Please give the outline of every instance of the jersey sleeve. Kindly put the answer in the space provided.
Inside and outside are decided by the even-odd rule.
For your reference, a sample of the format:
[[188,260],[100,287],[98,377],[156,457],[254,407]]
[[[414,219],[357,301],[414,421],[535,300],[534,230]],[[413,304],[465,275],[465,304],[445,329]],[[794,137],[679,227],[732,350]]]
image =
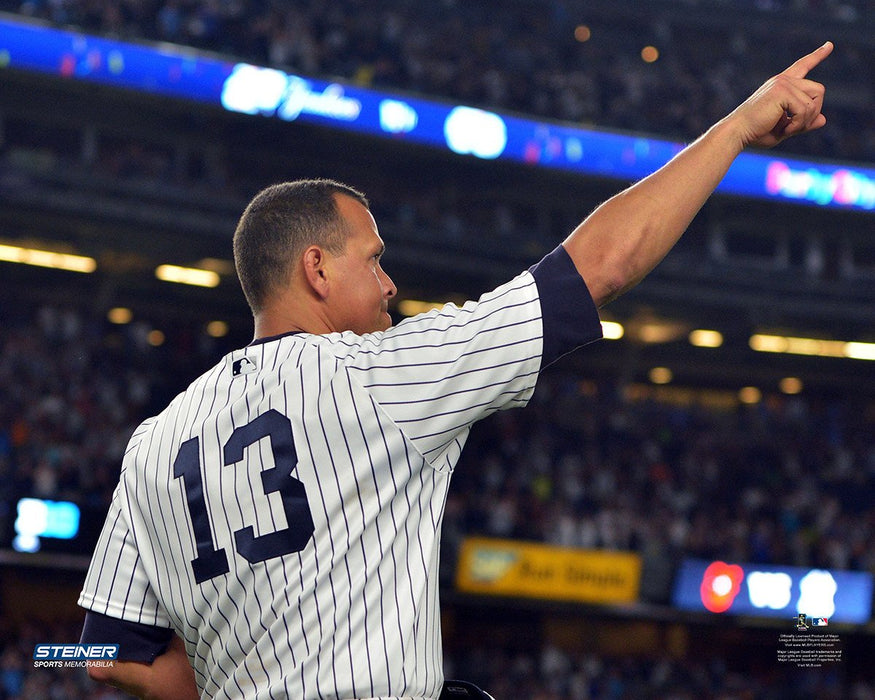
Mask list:
[[591,342],[602,338],[602,330],[598,311],[586,285],[564,247],[560,245],[530,269],[538,287],[543,323],[543,345],[542,368],[547,366],[563,355]]
[[139,624],[104,615],[88,610],[79,643],[88,644],[119,644],[118,659],[122,661],[133,661],[151,664],[157,656],[165,652],[174,633],[170,628]]
[[169,628],[171,624],[169,618],[158,602],[144,569],[129,525],[121,506],[122,490],[120,486],[115,489],[106,520],[96,546],[78,603],[83,608],[114,618],[143,625]]
[[[541,367],[577,346],[602,337],[596,309],[585,285],[564,249],[560,247],[530,270],[463,307],[452,305],[405,320],[368,343],[366,336],[350,367],[350,373],[363,385],[378,404],[431,462],[434,455],[439,455],[472,424],[498,410],[526,404],[532,395]],[[568,295],[583,297],[569,304]]]

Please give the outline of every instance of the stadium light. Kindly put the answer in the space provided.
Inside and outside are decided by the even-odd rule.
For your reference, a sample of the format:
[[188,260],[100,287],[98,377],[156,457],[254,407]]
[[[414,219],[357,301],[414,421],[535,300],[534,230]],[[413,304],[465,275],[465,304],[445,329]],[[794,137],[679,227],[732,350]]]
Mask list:
[[875,343],[821,339],[763,334],[753,334],[749,341],[749,345],[754,351],[763,352],[791,354],[810,356],[844,358],[867,360],[875,360]]
[[711,348],[717,348],[722,346],[724,339],[722,333],[714,330],[702,329],[697,329],[690,332],[688,337],[690,344],[696,347]]
[[209,270],[165,264],[156,268],[155,275],[159,280],[170,282],[212,288],[218,286],[220,281],[220,277],[216,272]]
[[668,321],[653,321],[644,323],[634,329],[634,333],[639,341],[648,344],[660,344],[674,341],[682,334],[684,329],[679,323]]
[[150,346],[155,347],[159,347],[165,343],[166,339],[166,335],[161,330],[153,329],[147,334],[146,339]]
[[804,387],[803,381],[796,377],[785,377],[780,381],[779,386],[783,394],[792,395],[800,394]]
[[133,318],[133,313],[131,309],[124,307],[114,307],[107,312],[107,317],[110,322],[117,325],[124,325],[130,323]]
[[589,26],[583,24],[576,27],[574,31],[574,36],[575,40],[581,43],[584,43],[588,41],[592,38],[592,32]]
[[621,323],[606,321],[601,322],[603,336],[605,339],[612,340],[619,340],[624,336],[625,330]]
[[656,62],[659,58],[659,51],[655,46],[649,45],[642,48],[640,55],[642,60],[647,63],[652,63]]
[[206,327],[206,331],[209,336],[213,338],[221,338],[227,336],[229,329],[228,323],[220,320],[215,320],[208,323]]
[[0,260],[10,262],[63,270],[85,273],[93,273],[97,267],[96,259],[90,257],[37,249],[6,245],[0,245]]
[[747,386],[742,388],[738,392],[738,398],[741,403],[748,405],[753,405],[759,403],[762,399],[762,394],[761,390],[753,386]]
[[844,352],[846,357],[854,359],[869,360],[875,360],[875,343],[849,342],[845,344]]
[[662,385],[671,383],[674,377],[673,373],[668,367],[654,367],[649,371],[648,376],[649,380],[654,384]]

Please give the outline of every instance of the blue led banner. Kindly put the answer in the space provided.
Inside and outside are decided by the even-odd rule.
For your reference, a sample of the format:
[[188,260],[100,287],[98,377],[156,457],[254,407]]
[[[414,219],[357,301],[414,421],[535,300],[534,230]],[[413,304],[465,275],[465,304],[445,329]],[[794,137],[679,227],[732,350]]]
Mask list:
[[[431,146],[485,159],[503,159],[584,174],[633,181],[657,169],[682,148],[682,144],[639,136],[587,129],[489,112],[479,109],[289,74],[279,70],[226,61],[178,46],[162,44],[131,44],[20,22],[10,17],[0,17],[0,67],[43,73],[217,105],[231,111],[292,121],[298,120],[386,138]],[[875,211],[875,168],[747,153],[738,158],[717,190],[729,194],[853,210]]]
[[871,619],[873,576],[869,573],[759,564],[684,559],[675,580],[672,601],[674,606],[680,609],[721,614],[785,618],[788,622],[800,615],[822,621],[823,626],[833,623],[865,624]]

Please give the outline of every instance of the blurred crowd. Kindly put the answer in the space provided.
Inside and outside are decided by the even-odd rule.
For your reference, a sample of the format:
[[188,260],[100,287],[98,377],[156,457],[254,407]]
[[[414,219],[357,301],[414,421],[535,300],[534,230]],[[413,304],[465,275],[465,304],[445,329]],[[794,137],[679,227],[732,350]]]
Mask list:
[[[874,700],[875,686],[870,679],[850,677],[840,668],[800,669],[794,666],[758,662],[756,670],[748,666],[743,672],[733,668],[719,654],[680,660],[663,654],[654,658],[618,657],[571,652],[547,643],[541,650],[514,650],[493,646],[450,650],[445,659],[446,677],[467,679],[480,685],[500,700],[812,700]],[[34,668],[32,659],[34,646],[39,643],[71,643],[78,640],[80,628],[77,623],[28,624],[17,626],[0,617],[0,700],[127,700],[129,695],[90,680],[83,668]]]
[[[588,378],[559,369],[545,374],[526,410],[501,412],[476,427],[456,471],[447,509],[444,538],[451,543],[470,533],[531,540],[575,547],[635,551],[656,562],[686,555],[739,561],[875,571],[875,405],[850,399],[773,395],[754,405],[709,401],[706,393],[660,398],[655,387],[619,384],[612,378]],[[143,322],[119,326],[86,313],[43,306],[31,319],[5,319],[0,345],[0,382],[7,389],[0,413],[0,483],[3,504],[22,496],[75,500],[102,508],[108,501],[127,439],[138,421],[155,412],[226,349],[197,330],[169,333],[164,345],[149,344],[151,326]]]
[[598,382],[571,375],[547,374],[527,410],[496,415],[474,436],[458,467],[447,506],[446,537],[473,533],[540,541],[574,547],[637,551],[650,563],[675,562],[682,556],[875,572],[875,442],[873,406],[840,400],[774,395],[755,405],[710,406],[705,394],[661,399],[654,387],[613,385],[610,380]]
[[[694,138],[738,103],[770,75],[831,37],[840,46],[828,64],[818,69],[815,78],[829,82],[829,129],[788,146],[796,153],[858,161],[875,161],[875,119],[871,110],[875,43],[872,25],[873,0],[665,0],[660,3],[633,4],[607,13],[579,0],[553,0],[548,3],[525,0],[503,3],[499,12],[486,1],[420,3],[413,0],[350,1],[342,3],[319,0],[291,3],[263,0],[0,0],[0,8],[91,32],[183,44],[306,75],[340,78],[358,83],[417,92],[486,107],[611,128],[649,132],[683,140]],[[659,49],[658,61],[644,62],[640,53],[645,43]]]
[[121,327],[72,310],[41,307],[29,318],[25,309],[8,309],[0,321],[0,383],[4,388],[4,398],[0,405],[0,531],[8,533],[13,504],[24,495],[53,500],[70,500],[92,508],[105,510],[118,477],[120,462],[127,440],[136,425],[147,415],[157,412],[182,386],[184,378],[193,379],[196,371],[206,367],[204,356],[215,357],[214,340],[181,334],[164,348],[149,344],[150,325],[139,322]]
[[496,647],[481,647],[447,658],[447,670],[451,677],[467,678],[486,689],[497,699],[524,698],[528,700],[815,700],[872,700],[875,696],[875,683],[864,677],[850,678],[839,668],[801,669],[791,665],[778,666],[769,659],[752,662],[749,657],[740,667],[733,668],[720,654],[699,653],[685,659],[674,659],[666,655],[653,658],[605,657],[590,653],[573,653],[548,642],[536,654],[529,651],[515,652]]
[[[453,548],[465,535],[478,534],[641,553],[646,565],[642,593],[661,603],[672,565],[682,556],[875,571],[875,441],[873,405],[850,398],[769,396],[757,405],[744,405],[705,393],[672,392],[565,369],[560,365],[544,375],[528,408],[497,414],[476,426],[456,473],[446,508],[444,563],[453,567]],[[157,410],[178,390],[226,350],[215,339],[198,336],[196,330],[168,332],[164,345],[151,343],[149,324],[114,325],[86,310],[25,305],[0,310],[0,381],[6,394],[0,406],[0,497],[7,521],[16,498],[25,495],[74,500],[103,509],[115,484],[126,439],[139,420]],[[808,673],[770,663],[759,673],[740,673],[720,657],[608,658],[547,645],[540,650],[522,642],[516,647],[449,648],[447,674],[477,681],[501,698],[564,699],[687,698],[875,698],[875,685],[845,675],[843,670]],[[119,698],[117,692],[96,689],[80,671],[34,669],[30,658],[36,641],[75,641],[78,627],[10,629],[0,615],[3,630],[0,652],[1,699]]]
[[[591,653],[573,653],[548,643],[540,650],[512,651],[496,646],[450,650],[445,659],[447,677],[466,678],[487,689],[499,700],[760,700],[871,700],[875,697],[875,684],[864,678],[848,678],[841,668],[801,669],[794,666],[770,664],[769,670],[732,669],[720,655],[687,659],[675,659],[666,655],[648,658],[602,656]],[[80,627],[74,623],[12,627],[0,616],[3,635],[0,645],[0,700],[126,700],[129,695],[90,680],[82,668],[34,668],[32,659],[34,646],[39,643],[71,643],[78,639]]]

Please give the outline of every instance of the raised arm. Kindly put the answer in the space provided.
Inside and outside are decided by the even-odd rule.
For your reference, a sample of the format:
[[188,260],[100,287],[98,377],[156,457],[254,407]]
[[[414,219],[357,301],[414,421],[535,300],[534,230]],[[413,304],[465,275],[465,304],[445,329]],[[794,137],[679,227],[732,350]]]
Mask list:
[[749,145],[771,147],[789,137],[822,127],[827,122],[822,113],[824,86],[806,78],[807,74],[833,51],[833,43],[827,42],[766,82],[743,103],[660,169],[602,204],[574,230],[563,243],[598,306],[602,306],[637,284],[671,249],[724,176],[735,158]]

